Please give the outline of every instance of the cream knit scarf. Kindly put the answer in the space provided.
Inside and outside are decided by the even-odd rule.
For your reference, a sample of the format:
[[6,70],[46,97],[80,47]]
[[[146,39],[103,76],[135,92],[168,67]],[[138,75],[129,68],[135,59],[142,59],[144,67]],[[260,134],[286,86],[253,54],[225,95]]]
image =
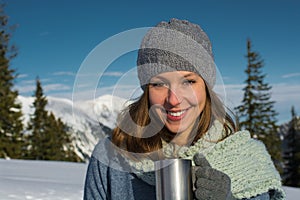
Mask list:
[[[192,146],[188,147],[169,144],[164,143],[163,147],[163,151],[166,157],[178,157],[192,160],[193,156],[198,152],[203,154],[210,163],[212,167],[227,174],[231,179],[231,190],[235,198],[240,199],[253,197],[271,190],[274,190],[274,194],[271,199],[277,200],[281,199],[285,199],[285,194],[282,188],[280,175],[276,170],[268,153],[263,143],[251,138],[249,131],[239,131],[220,142],[216,142],[224,137],[223,125],[216,120],[213,125],[205,135],[204,137],[200,139]],[[128,161],[134,170],[134,173],[140,178],[151,185],[155,185],[154,162],[148,159],[145,159],[138,162]]]

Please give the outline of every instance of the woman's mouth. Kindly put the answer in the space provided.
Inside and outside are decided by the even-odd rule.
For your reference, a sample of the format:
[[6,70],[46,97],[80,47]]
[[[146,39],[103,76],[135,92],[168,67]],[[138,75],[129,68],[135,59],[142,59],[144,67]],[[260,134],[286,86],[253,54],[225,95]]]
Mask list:
[[186,110],[174,111],[167,111],[167,117],[169,120],[176,121],[180,120],[185,116],[188,109],[184,109]]

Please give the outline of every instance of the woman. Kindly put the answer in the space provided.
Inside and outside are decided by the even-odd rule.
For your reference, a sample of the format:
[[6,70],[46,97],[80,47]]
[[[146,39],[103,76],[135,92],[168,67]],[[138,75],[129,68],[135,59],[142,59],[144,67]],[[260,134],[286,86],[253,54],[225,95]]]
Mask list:
[[195,180],[194,197],[198,199],[262,199],[285,199],[285,194],[281,187],[280,177],[273,164],[263,144],[251,138],[248,131],[239,131],[230,114],[217,95],[213,90],[216,78],[216,71],[214,63],[211,44],[205,32],[197,25],[185,20],[172,19],[168,22],[161,22],[147,33],[142,41],[137,60],[138,76],[143,92],[140,98],[129,106],[120,114],[117,126],[113,131],[112,137],[101,140],[96,147],[90,160],[85,183],[84,199],[155,199],[155,188],[154,161],[167,158],[185,158],[193,160]]

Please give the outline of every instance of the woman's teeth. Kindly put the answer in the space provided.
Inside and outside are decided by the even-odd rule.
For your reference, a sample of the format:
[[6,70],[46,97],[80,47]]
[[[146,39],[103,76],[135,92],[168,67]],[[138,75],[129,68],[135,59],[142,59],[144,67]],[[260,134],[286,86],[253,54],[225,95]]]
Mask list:
[[171,114],[169,115],[173,116],[177,117],[181,115],[185,112],[186,112],[186,110],[182,110],[184,111],[174,112],[169,111],[168,114]]

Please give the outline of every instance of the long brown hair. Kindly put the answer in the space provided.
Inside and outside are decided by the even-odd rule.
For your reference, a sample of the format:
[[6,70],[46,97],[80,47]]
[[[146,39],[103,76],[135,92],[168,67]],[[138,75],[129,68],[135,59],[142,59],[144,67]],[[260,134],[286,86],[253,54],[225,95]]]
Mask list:
[[[143,93],[140,97],[121,112],[118,118],[118,125],[113,131],[112,142],[120,148],[126,151],[134,153],[145,153],[145,154],[160,150],[162,147],[162,138],[168,142],[172,140],[175,134],[169,133],[167,129],[161,124],[162,122],[156,118],[150,117],[151,114],[155,116],[155,113],[151,113],[149,98],[149,87],[146,86]],[[216,93],[205,84],[207,99],[203,110],[195,124],[195,129],[196,133],[192,143],[193,144],[207,132],[214,120],[218,120],[223,124],[226,135],[225,138],[237,130],[236,124],[232,117],[232,113],[222,102]]]

